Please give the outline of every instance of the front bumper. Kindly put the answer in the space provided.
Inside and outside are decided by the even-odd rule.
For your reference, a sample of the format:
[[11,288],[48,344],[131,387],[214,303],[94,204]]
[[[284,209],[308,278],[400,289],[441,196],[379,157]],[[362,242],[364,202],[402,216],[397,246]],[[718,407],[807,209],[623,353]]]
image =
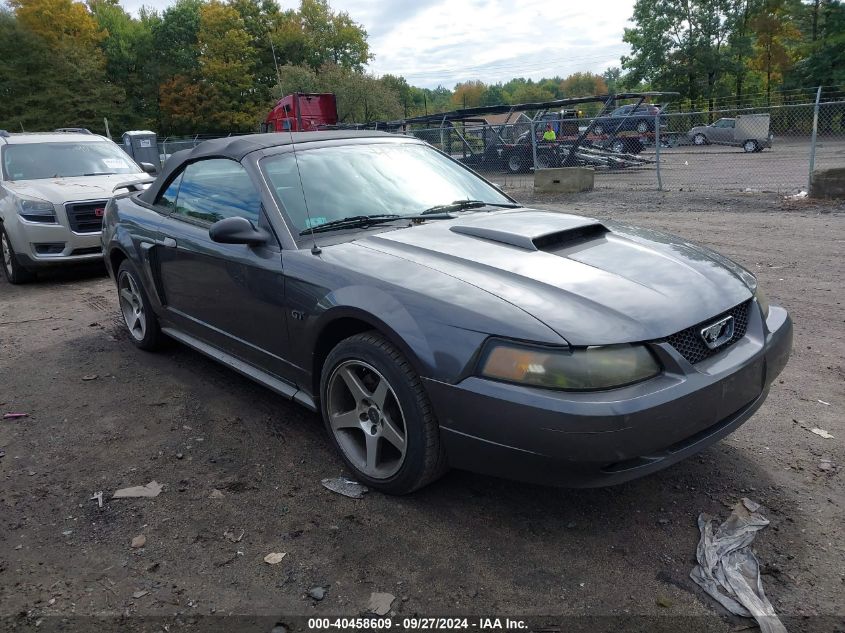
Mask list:
[[773,305],[765,324],[756,304],[750,315],[746,336],[718,355],[692,366],[666,342],[653,345],[664,366],[664,373],[653,379],[624,388],[594,393],[561,392],[506,384],[472,376],[455,385],[428,380],[424,381],[440,423],[441,435],[452,467],[542,484],[587,487],[616,484],[660,470],[702,450],[732,432],[753,415],[767,397],[769,386],[786,364],[791,350],[792,323],[785,310]]
[[60,224],[42,224],[17,222],[7,224],[11,239],[19,264],[28,269],[37,269],[60,265],[101,261],[103,257],[101,243],[100,232],[79,234]]

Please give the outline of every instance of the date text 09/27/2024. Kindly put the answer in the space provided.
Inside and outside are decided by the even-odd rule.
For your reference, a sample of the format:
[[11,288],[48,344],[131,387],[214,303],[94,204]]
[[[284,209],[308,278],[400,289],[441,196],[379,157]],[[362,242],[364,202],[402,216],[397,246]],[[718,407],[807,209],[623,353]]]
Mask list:
[[405,630],[526,630],[528,626],[524,620],[507,618],[491,617],[464,618],[458,617],[407,617],[394,621],[391,617],[377,618],[357,618],[308,618],[308,630],[390,630],[394,628]]

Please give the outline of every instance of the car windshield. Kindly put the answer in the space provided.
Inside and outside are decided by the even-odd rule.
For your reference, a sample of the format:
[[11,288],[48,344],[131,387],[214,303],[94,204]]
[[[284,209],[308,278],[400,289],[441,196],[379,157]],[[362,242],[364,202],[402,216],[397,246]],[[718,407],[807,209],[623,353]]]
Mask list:
[[296,159],[291,152],[263,159],[261,165],[274,193],[283,206],[296,232],[348,217],[379,215],[415,215],[433,207],[461,200],[472,200],[495,204],[511,204],[511,200],[473,173],[428,146],[416,143],[389,143],[360,144],[297,150]]
[[108,142],[63,142],[28,143],[9,145],[5,147],[3,155],[3,170],[8,180],[30,180],[93,175],[142,173],[132,160],[115,144]]

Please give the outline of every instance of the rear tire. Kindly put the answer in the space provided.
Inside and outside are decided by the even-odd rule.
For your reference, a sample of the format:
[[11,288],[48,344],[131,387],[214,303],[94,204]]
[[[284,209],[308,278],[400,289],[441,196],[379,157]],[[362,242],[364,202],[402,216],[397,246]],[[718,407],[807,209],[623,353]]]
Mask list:
[[164,337],[161,331],[158,319],[153,311],[147,295],[142,284],[140,275],[132,262],[127,259],[122,262],[117,272],[117,283],[121,315],[127,328],[131,340],[136,347],[148,351],[152,351],[161,347]]
[[599,124],[595,124],[592,129],[592,133],[597,135],[601,135],[605,132],[604,131],[603,125]]
[[537,169],[546,169],[554,167],[554,159],[552,155],[548,153],[539,153],[537,157]]
[[639,121],[636,127],[636,131],[640,133],[645,133],[649,131],[650,127],[649,123],[645,121]]
[[693,140],[694,144],[698,146],[702,146],[707,144],[707,140],[704,134],[699,133],[694,136]]
[[512,153],[506,160],[506,164],[507,170],[511,173],[522,173],[526,168],[526,162],[520,153]]
[[752,153],[758,151],[759,145],[756,140],[750,139],[744,142],[743,148],[746,153]]
[[10,284],[23,284],[33,281],[36,277],[35,273],[22,266],[18,261],[10,240],[4,228],[0,223],[0,264],[2,267],[5,275]]
[[407,360],[395,346],[375,331],[369,331],[343,340],[328,355],[322,369],[320,387],[322,417],[331,441],[357,479],[368,486],[388,494],[400,495],[412,492],[439,478],[448,468],[444,449],[440,439],[440,430],[431,405],[419,377]]

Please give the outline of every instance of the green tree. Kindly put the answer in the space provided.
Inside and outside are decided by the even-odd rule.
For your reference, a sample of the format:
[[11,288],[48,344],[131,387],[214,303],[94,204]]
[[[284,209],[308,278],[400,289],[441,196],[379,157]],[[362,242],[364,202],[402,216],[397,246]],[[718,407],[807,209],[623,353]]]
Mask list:
[[371,58],[367,41],[367,33],[362,26],[354,22],[347,12],[334,12],[326,0],[302,0],[299,13],[306,44],[306,63],[317,69],[329,64],[360,71]]
[[622,67],[629,71],[628,81],[635,83],[646,81],[664,90],[676,90],[693,102],[704,96],[712,108],[717,82],[729,68],[729,39],[734,29],[737,15],[737,3],[733,0],[636,0],[633,17],[634,27],[626,29],[622,39],[631,45],[632,54],[622,58]]
[[213,130],[246,131],[254,127],[258,112],[254,88],[255,81],[253,73],[256,63],[255,49],[251,45],[252,39],[245,28],[243,20],[235,8],[218,0],[210,0],[200,8],[200,26],[197,36],[199,55],[199,75],[205,99],[202,109],[203,119]]
[[484,83],[478,80],[471,80],[456,85],[453,91],[451,99],[452,103],[455,108],[471,108],[480,106],[482,104],[487,87]]
[[15,14],[0,11],[0,102],[0,127],[23,128],[30,130],[44,130],[65,126],[81,126],[103,131],[103,117],[112,118],[125,108],[125,95],[122,88],[108,81],[105,70],[105,60],[98,44],[104,37],[87,8],[79,3],[28,0],[15,4]]
[[559,84],[561,93],[563,97],[578,97],[607,94],[609,89],[602,75],[586,72],[576,72],[563,79]]
[[801,34],[798,30],[790,21],[783,4],[780,0],[770,0],[763,11],[754,17],[752,21],[752,27],[756,35],[755,54],[752,60],[752,67],[762,73],[765,77],[767,104],[771,103],[771,90],[773,81],[780,83],[785,72],[791,68],[793,61],[791,50],[792,43],[798,40]]

